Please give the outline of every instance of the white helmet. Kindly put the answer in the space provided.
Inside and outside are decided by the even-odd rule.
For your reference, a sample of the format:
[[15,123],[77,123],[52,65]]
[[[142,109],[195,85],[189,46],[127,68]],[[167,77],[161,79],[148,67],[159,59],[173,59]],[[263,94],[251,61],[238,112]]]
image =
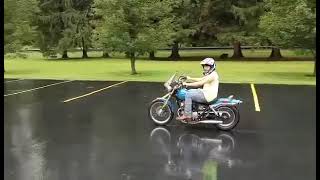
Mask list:
[[207,65],[211,67],[209,71],[204,73],[204,75],[209,74],[215,70],[216,68],[215,60],[212,58],[207,58],[203,59],[200,63],[202,66]]
[[212,58],[207,58],[203,59],[200,63],[202,65],[216,66],[215,65],[215,60]]

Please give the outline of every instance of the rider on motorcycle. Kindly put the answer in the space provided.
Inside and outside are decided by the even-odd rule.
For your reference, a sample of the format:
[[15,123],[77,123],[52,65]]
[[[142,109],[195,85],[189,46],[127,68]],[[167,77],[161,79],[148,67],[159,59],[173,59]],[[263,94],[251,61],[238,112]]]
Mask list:
[[200,78],[192,78],[188,76],[187,75],[187,80],[191,81],[195,81],[191,83],[184,82],[183,84],[187,87],[192,87],[197,88],[199,89],[189,89],[186,94],[185,97],[185,102],[184,113],[182,116],[178,117],[177,116],[177,120],[188,121],[192,121],[192,101],[200,103],[204,103],[212,101],[217,97],[218,91],[219,81],[219,77],[216,71],[215,72],[216,67],[215,60],[212,58],[204,58],[200,63],[202,66],[204,71],[203,73],[204,77]]

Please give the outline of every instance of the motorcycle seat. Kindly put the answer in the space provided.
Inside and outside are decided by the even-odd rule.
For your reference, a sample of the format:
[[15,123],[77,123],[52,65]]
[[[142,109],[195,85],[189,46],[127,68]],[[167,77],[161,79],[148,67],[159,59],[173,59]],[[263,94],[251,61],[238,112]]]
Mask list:
[[213,100],[209,102],[200,103],[198,104],[208,105],[215,104],[217,102],[219,98],[218,97]]

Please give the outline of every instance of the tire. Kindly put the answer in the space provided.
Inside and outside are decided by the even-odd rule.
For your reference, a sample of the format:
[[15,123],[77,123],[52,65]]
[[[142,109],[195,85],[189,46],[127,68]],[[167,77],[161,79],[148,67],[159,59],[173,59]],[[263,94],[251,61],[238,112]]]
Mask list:
[[[216,127],[220,130],[227,131],[233,129],[239,122],[240,118],[240,114],[238,110],[235,106],[222,106],[218,108],[215,110],[220,111],[227,111],[231,117],[229,117],[227,123],[217,124],[216,123]],[[225,121],[227,120],[222,118],[223,121]],[[221,116],[220,118],[217,120],[221,120]]]
[[221,149],[219,149],[225,152],[232,152],[235,148],[235,141],[232,134],[230,133],[224,132],[218,136],[218,139],[222,140]]
[[[151,120],[157,125],[164,125],[169,124],[172,119],[173,119],[174,115],[174,114],[171,109],[169,105],[168,104],[163,108],[164,112],[163,112],[159,115],[157,112],[160,108],[166,102],[163,100],[155,100],[149,105],[148,110],[148,115]],[[162,117],[163,115],[163,119]],[[163,114],[164,113],[166,114]]]
[[171,152],[170,151],[171,136],[170,132],[167,128],[163,127],[159,126],[161,127],[158,127],[154,128],[150,134],[149,140],[150,138],[151,147],[158,152],[160,152],[164,155],[166,155]]

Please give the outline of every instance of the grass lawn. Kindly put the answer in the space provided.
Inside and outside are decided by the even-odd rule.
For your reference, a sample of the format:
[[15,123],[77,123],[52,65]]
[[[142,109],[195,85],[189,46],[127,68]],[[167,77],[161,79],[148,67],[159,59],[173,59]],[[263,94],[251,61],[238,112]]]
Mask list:
[[[76,80],[112,80],[145,81],[162,82],[166,80],[175,72],[184,73],[190,76],[198,77],[202,75],[202,70],[199,64],[201,59],[194,59],[198,61],[158,61],[142,60],[138,59],[136,62],[136,68],[139,74],[135,75],[130,75],[130,60],[121,58],[101,59],[96,58],[86,59],[54,60],[48,60],[44,59],[39,55],[33,54],[26,59],[12,58],[5,58],[5,67],[6,71],[3,78],[47,79]],[[246,83],[269,84],[294,84],[315,85],[316,81],[315,77],[307,76],[313,73],[314,63],[311,61],[295,61],[259,62],[251,60],[246,62],[232,61],[217,61],[217,70],[220,76],[221,83]],[[73,53],[70,57],[76,57]]]

